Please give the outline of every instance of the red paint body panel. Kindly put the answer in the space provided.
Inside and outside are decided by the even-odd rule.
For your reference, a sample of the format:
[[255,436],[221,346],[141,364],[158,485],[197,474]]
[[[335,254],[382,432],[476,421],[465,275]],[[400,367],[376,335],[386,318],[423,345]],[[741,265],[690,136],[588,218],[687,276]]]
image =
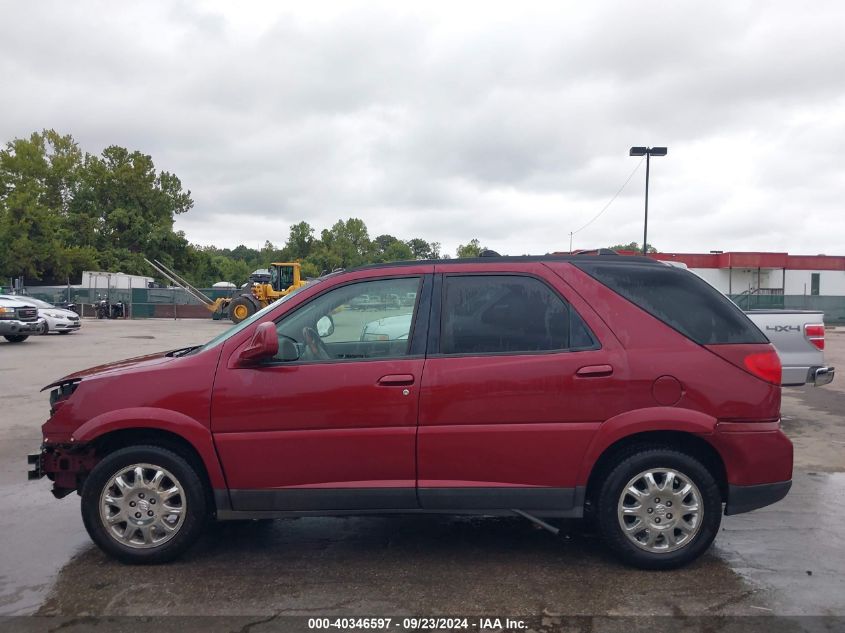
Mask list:
[[132,429],[158,429],[176,434],[191,443],[202,459],[214,488],[225,488],[226,484],[215,449],[210,429],[210,393],[220,351],[214,348],[201,354],[177,358],[154,355],[107,365],[70,375],[83,378],[73,394],[41,428],[46,441],[55,444],[68,443],[85,444],[113,431]]
[[415,477],[415,441],[418,399],[417,386],[378,384],[381,377],[390,374],[410,374],[419,382],[424,359],[299,364],[237,369],[221,368],[216,381],[212,409],[214,434],[229,484],[233,488],[265,488],[366,480],[405,480],[413,488]]
[[544,424],[492,424],[445,426],[426,426],[420,428],[418,453],[419,467],[419,486],[424,488],[457,487],[536,486],[566,488],[578,485],[576,478],[578,466],[600,423],[548,423]]
[[725,464],[728,482],[735,485],[753,485],[790,480],[792,476],[793,456],[793,444],[780,429],[755,432],[734,432],[730,429],[732,423],[723,423],[717,424],[716,433],[706,439],[717,449]]
[[343,488],[366,487],[401,487],[414,488],[416,477],[414,455],[416,428],[412,427],[329,429],[317,431],[282,431],[234,433],[222,433],[215,436],[221,460],[226,466],[227,478],[232,489],[251,489],[297,487],[320,487]]

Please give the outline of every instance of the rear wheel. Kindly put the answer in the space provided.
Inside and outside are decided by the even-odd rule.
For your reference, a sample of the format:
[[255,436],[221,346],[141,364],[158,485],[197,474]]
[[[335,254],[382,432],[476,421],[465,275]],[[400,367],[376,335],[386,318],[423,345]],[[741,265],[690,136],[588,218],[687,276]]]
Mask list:
[[169,450],[153,446],[137,446],[121,449],[107,456],[95,466],[83,485],[81,507],[84,524],[93,541],[105,552],[123,562],[140,564],[167,562],[179,556],[195,542],[203,529],[207,515],[206,492],[198,473],[184,458]]
[[28,337],[28,335],[8,335],[3,337],[9,342],[12,343],[19,343],[25,341]]
[[602,535],[608,546],[628,564],[645,569],[671,569],[685,565],[701,555],[714,540],[721,522],[721,495],[716,480],[704,465],[694,457],[674,449],[655,447],[643,447],[624,459],[607,474],[600,487],[596,517]]
[[229,308],[229,314],[232,321],[237,324],[248,318],[258,310],[256,303],[249,295],[241,295],[231,301]]

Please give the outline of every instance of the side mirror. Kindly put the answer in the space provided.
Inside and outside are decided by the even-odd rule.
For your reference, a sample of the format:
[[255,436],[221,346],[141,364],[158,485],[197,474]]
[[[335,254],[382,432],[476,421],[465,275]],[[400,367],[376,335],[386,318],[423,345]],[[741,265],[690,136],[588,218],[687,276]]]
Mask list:
[[279,344],[275,324],[271,322],[268,322],[258,325],[249,344],[240,353],[238,357],[238,364],[242,366],[246,366],[254,364],[259,361],[266,358],[271,358],[277,355],[279,351]]
[[292,362],[298,360],[300,357],[300,351],[294,339],[286,336],[280,336],[279,351],[276,359],[286,362]]
[[316,324],[316,330],[321,339],[332,335],[335,329],[334,321],[330,315],[325,315],[318,320]]

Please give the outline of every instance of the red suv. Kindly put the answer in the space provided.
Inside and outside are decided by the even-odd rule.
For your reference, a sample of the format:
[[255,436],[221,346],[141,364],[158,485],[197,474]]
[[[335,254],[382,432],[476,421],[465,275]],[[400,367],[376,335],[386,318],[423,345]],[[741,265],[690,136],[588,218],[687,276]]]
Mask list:
[[370,266],[323,276],[202,345],[111,364],[73,374],[51,384],[51,417],[44,425],[42,451],[30,456],[31,478],[50,477],[56,497],[79,491],[83,520],[92,539],[106,552],[125,562],[160,562],[175,558],[196,540],[205,521],[296,516],[435,512],[540,517],[593,517],[609,547],[628,563],[645,568],[673,568],[695,559],[713,542],[724,514],[746,512],[781,500],[791,485],[792,445],[779,428],[780,362],[766,338],[730,300],[689,272],[640,257],[598,256],[494,257],[455,261],[422,261]]

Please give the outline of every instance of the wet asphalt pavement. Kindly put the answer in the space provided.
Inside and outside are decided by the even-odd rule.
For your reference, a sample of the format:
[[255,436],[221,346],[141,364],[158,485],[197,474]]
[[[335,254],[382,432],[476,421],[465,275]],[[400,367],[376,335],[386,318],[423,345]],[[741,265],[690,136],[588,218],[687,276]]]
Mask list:
[[[124,566],[107,558],[91,544],[81,522],[77,495],[55,501],[46,481],[25,482],[25,454],[36,448],[48,398],[37,390],[55,376],[104,361],[206,340],[221,329],[221,323],[164,320],[160,322],[86,322],[80,334],[33,339],[17,346],[0,345],[0,615],[34,614],[67,616],[110,615],[377,615],[500,614],[523,615],[845,615],[845,375],[823,389],[804,388],[784,391],[784,427],[796,442],[796,470],[793,489],[784,501],[754,513],[725,518],[714,547],[695,564],[673,572],[643,572],[622,567],[606,552],[589,527],[577,522],[563,522],[557,537],[517,517],[492,519],[421,516],[390,518],[316,518],[216,524],[186,556],[171,565],[148,567]],[[828,334],[828,360],[845,368],[845,333]]]

